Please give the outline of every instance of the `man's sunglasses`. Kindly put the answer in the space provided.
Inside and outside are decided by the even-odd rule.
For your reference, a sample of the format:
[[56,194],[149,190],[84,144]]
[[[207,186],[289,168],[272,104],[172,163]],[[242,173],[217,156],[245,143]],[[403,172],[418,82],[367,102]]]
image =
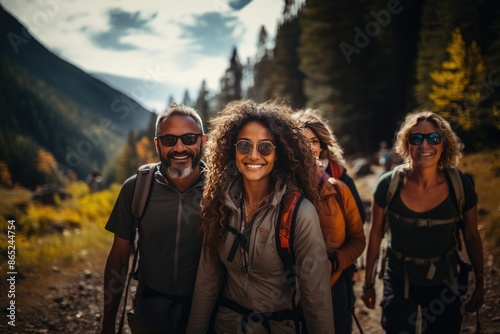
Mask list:
[[[271,155],[276,147],[271,141],[262,141],[256,144],[258,153],[262,156],[267,156]],[[253,149],[254,144],[251,141],[247,140],[239,140],[235,145],[237,152],[244,155],[249,154]]]
[[425,138],[429,144],[432,145],[437,145],[441,143],[442,139],[441,135],[437,132],[433,132],[431,133],[426,134],[418,133],[414,133],[409,135],[408,140],[411,145],[422,145],[422,144]]
[[193,145],[196,143],[199,136],[202,136],[202,133],[187,133],[180,136],[177,136],[169,134],[162,135],[157,137],[161,142],[164,146],[168,146],[171,147],[176,145],[178,139],[180,138],[183,144],[186,145]]

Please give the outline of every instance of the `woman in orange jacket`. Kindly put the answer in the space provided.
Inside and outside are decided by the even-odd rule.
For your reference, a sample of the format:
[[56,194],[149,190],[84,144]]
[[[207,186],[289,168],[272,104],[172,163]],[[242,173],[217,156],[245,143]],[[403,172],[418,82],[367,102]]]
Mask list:
[[331,131],[326,124],[315,111],[309,110],[299,111],[294,114],[294,118],[300,121],[304,128],[304,133],[309,140],[318,160],[318,170],[319,188],[321,199],[319,214],[321,227],[331,266],[331,275],[330,279],[334,313],[335,329],[336,334],[351,333],[352,323],[351,313],[353,310],[355,297],[353,291],[352,275],[355,269],[354,262],[362,253],[366,244],[363,226],[364,209],[353,181],[347,174],[343,164],[342,150]]

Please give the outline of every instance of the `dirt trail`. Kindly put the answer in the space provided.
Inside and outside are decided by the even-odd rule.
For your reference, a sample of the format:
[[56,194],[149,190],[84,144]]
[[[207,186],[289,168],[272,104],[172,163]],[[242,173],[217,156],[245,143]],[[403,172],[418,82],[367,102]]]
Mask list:
[[[4,268],[1,269],[0,302],[4,314],[0,322],[0,333],[97,333],[100,328],[103,301],[102,282],[103,270],[107,252],[101,254],[87,257],[70,267],[53,268],[47,267],[18,281],[16,285],[16,327],[7,325],[6,309],[7,303],[5,289]],[[500,295],[499,272],[493,264],[492,258],[488,251],[489,245],[485,243],[485,255],[488,260],[486,266],[486,302],[481,311],[481,317],[482,333],[500,333]],[[383,333],[380,323],[380,306],[373,310],[368,310],[361,300],[361,287],[364,276],[364,270],[359,270],[355,287],[356,300],[355,309],[356,315],[365,334],[376,333]],[[380,172],[376,167],[375,174],[355,180],[361,196],[366,202],[370,201],[372,189]],[[466,314],[463,333],[475,333],[475,315]],[[380,301],[382,281],[377,280],[377,296]],[[359,333],[357,326],[353,322],[353,333]]]
[[[486,259],[485,266],[485,303],[480,311],[480,323],[481,329],[480,333],[484,334],[493,333],[497,334],[500,333],[500,279],[498,267],[498,262],[493,261],[493,255],[490,249],[493,249],[484,238],[486,231],[479,220],[479,228],[483,241],[484,254]],[[379,305],[373,310],[366,308],[361,298],[365,272],[364,269],[360,269],[355,277],[356,281],[354,287],[356,298],[355,309],[355,313],[364,334],[372,334],[385,333],[380,324],[381,316],[381,309]],[[354,179],[363,202],[367,204],[371,201],[371,193],[374,187],[378,177],[382,171],[381,167],[373,166],[374,174],[369,175],[362,178]],[[472,314],[463,311],[464,319],[461,333],[477,333],[477,326],[476,313]],[[377,304],[381,299],[383,287],[383,281],[377,278],[376,282]],[[469,299],[474,284],[473,279],[469,284],[468,294],[461,299],[464,304]],[[360,332],[355,322],[353,322],[353,329],[352,333],[360,333]],[[369,224],[365,224],[365,233],[368,238]],[[358,261],[359,266],[363,266],[363,255]],[[467,258],[466,254],[462,251],[461,257]]]

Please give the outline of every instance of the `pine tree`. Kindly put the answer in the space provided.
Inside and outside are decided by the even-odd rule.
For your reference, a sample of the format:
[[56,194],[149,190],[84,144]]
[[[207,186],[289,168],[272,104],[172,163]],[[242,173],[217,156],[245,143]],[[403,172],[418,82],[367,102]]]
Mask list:
[[204,79],[201,84],[201,85],[195,105],[195,109],[199,114],[202,119],[206,131],[208,131],[207,126],[208,126],[209,116],[209,104],[207,99],[208,95],[208,92],[206,86],[206,82]]
[[119,155],[118,160],[117,174],[116,178],[118,182],[122,183],[130,176],[134,174],[139,166],[139,160],[138,155],[136,149],[136,144],[134,132],[130,131],[128,135],[127,143],[122,150]]
[[317,109],[325,115],[342,146],[347,150],[354,151],[361,151],[368,140],[369,133],[373,127],[367,126],[369,115],[369,102],[365,99],[375,81],[368,75],[367,66],[373,50],[373,44],[371,40],[362,47],[356,46],[355,39],[358,29],[363,29],[367,21],[365,16],[368,12],[363,0],[354,0],[349,2],[322,0],[307,0],[306,9],[299,14],[301,30],[299,51],[300,61],[300,69],[305,76],[303,84],[307,107]]
[[495,0],[484,0],[482,4],[479,21],[482,23],[481,35],[484,39],[481,45],[487,65],[488,71],[487,77],[484,77],[483,84],[486,89],[484,96],[485,99],[484,104],[491,111],[488,118],[484,120],[483,124],[489,124],[489,128],[482,129],[481,133],[489,133],[488,141],[497,145],[500,141],[500,137],[499,133],[500,129],[500,2]]
[[297,49],[299,44],[300,30],[299,17],[292,17],[286,20],[279,26],[275,43],[273,65],[273,71],[271,75],[271,81],[269,82],[272,98],[280,98],[296,109],[305,107],[305,98],[303,90],[303,85],[304,75],[299,69],[300,60]]
[[220,82],[221,86],[221,90],[219,98],[219,102],[221,106],[233,100],[237,100],[242,98],[242,94],[241,85],[243,73],[242,74],[243,69],[238,57],[237,48],[235,47],[232,54],[229,67],[226,71]]
[[173,103],[175,102],[175,99],[173,95],[169,95],[167,102],[167,107],[168,107]]
[[184,92],[183,100],[181,101],[183,101],[182,103],[186,106],[192,107],[190,106],[192,106],[192,102],[190,97],[188,89],[187,88]]
[[465,130],[469,130],[479,124],[480,107],[482,99],[480,79],[486,77],[486,67],[477,44],[474,40],[468,49],[458,28],[452,33],[452,40],[447,49],[450,58],[442,63],[442,70],[431,72],[430,76],[436,84],[432,85],[432,91],[429,95],[429,99],[434,103],[434,110],[453,122],[458,124]]
[[429,75],[432,71],[436,71],[445,60],[447,56],[446,47],[450,41],[452,32],[456,27],[460,28],[465,41],[469,43],[475,38],[476,27],[477,7],[478,1],[462,0],[442,0],[438,1],[425,1],[421,18],[421,24],[416,73],[416,83],[414,87],[414,93],[415,99],[419,108],[428,108],[432,106],[432,102],[429,99],[429,94],[431,90],[432,81]]
[[253,84],[251,96],[256,102],[262,102],[271,98],[270,85],[270,76],[269,74],[273,72],[272,51],[267,48],[268,40],[268,34],[264,26],[262,26],[258,38],[256,59],[253,71]]
[[257,45],[257,49],[256,60],[257,62],[267,55],[268,50],[267,46],[268,40],[268,33],[265,27],[266,26],[261,26],[259,33]]
[[[306,5],[307,9],[300,14],[300,23],[302,32],[300,36],[299,57],[300,55],[300,70],[305,74],[304,85],[304,93],[307,99],[307,106],[313,108],[318,108],[328,115],[333,115],[339,103],[340,91],[336,89],[332,81],[332,76],[334,72],[334,64],[340,60],[337,54],[336,50],[338,43],[335,43],[339,31],[340,25],[338,13],[342,11],[342,4],[338,2],[317,0],[307,0]],[[344,10],[342,15],[347,14]]]

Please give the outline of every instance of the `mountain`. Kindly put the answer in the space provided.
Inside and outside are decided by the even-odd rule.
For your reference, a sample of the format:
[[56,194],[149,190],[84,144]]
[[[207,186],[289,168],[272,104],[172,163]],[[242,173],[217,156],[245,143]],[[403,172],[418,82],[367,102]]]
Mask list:
[[133,129],[147,125],[149,118],[149,112],[135,101],[127,96],[57,56],[48,50],[33,37],[21,23],[0,6],[0,34],[2,38],[0,46],[1,52],[6,54],[11,60],[30,73],[36,76],[84,108],[88,109],[94,113],[118,122],[117,126],[127,129]]
[[41,180],[32,175],[37,162],[37,152],[42,148],[53,155],[62,171],[72,170],[81,178],[85,177],[93,167],[101,168],[119,151],[126,141],[128,132],[132,130],[140,130],[149,124],[152,113],[144,108],[134,100],[52,53],[29,34],[24,26],[0,5],[0,161],[6,162],[15,182],[32,187]]
[[134,78],[99,72],[92,72],[91,75],[115,88],[116,88],[149,107],[151,111],[161,112],[167,105],[169,96],[173,96],[175,100],[180,102],[185,90],[185,88],[169,83],[162,82],[152,74],[150,80]]

